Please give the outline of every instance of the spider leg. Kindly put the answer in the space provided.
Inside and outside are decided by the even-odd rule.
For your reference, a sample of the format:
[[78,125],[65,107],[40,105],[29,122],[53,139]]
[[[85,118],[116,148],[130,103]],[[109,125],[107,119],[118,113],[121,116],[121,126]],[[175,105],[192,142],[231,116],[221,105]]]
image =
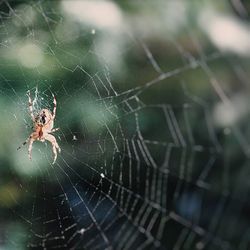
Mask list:
[[18,150],[22,148],[22,146],[26,145],[29,141],[31,138],[31,134],[26,140],[26,141],[21,144],[17,149]]
[[54,164],[57,158],[57,149],[60,154],[61,150],[54,136],[49,134],[47,134],[43,137],[47,140],[52,144],[52,149],[54,156],[53,163],[51,164]]
[[57,104],[56,99],[54,94],[52,93],[53,98],[54,110],[53,108],[52,118],[55,119],[56,113],[56,108]]
[[33,122],[35,122],[35,119],[33,111],[33,104],[32,99],[30,93],[30,91],[27,92],[29,103],[29,111]]
[[31,138],[29,142],[28,153],[28,154],[30,161],[32,159],[31,154],[32,149],[32,145],[35,140],[36,139]]
[[22,146],[26,145],[29,141],[28,151],[28,155],[30,160],[31,160],[31,157],[32,145],[35,140],[38,140],[36,139],[40,136],[35,132],[33,133],[28,137],[26,141],[22,143],[23,144],[16,149],[19,150]]
[[35,140],[37,140],[37,139],[39,136],[39,134],[35,132],[34,132],[30,135],[29,140],[28,154],[30,161],[32,159],[31,154],[32,149],[32,145]]

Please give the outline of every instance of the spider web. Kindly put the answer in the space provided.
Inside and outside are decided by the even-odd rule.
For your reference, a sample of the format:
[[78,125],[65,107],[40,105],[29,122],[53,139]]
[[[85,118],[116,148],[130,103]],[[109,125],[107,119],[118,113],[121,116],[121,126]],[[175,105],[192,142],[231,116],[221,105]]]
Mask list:
[[[214,6],[190,1],[169,2],[124,4],[106,1],[52,1],[24,2],[1,1],[0,21],[1,81],[0,86],[1,118],[1,165],[0,192],[1,206],[0,241],[2,249],[239,249],[249,249],[249,156],[250,152],[248,123],[249,119],[249,49],[242,39],[233,44],[227,43],[225,50],[216,36],[213,42],[209,24],[204,25],[204,18],[210,17],[234,20],[230,27],[245,28],[248,23],[247,7],[241,1],[232,1],[230,6],[225,0]],[[31,133],[32,125],[28,109],[27,91],[31,92],[36,113],[43,108],[53,109],[52,92],[57,98],[57,111],[55,126],[61,129],[54,134],[62,150],[54,166],[50,142],[34,142],[32,152],[32,161],[29,161],[26,146],[20,151],[15,150]],[[103,17],[100,13],[107,10],[110,15]],[[224,13],[215,15],[222,8]],[[227,42],[232,37],[224,37]]]

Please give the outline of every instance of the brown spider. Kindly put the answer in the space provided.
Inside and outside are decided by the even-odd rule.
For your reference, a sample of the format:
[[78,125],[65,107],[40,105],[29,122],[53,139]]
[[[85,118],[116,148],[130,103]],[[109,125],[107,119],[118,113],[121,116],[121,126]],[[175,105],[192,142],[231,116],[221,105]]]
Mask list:
[[[58,130],[60,129],[58,128],[54,128],[53,130],[54,121],[56,114],[56,99],[54,95],[55,94],[52,94],[53,98],[54,108],[52,113],[47,109],[43,109],[35,116],[34,117],[33,108],[33,103],[31,98],[30,91],[28,91],[27,96],[28,94],[29,102],[29,110],[32,120],[34,124],[33,126],[34,130],[33,131],[28,138],[22,145],[24,145],[28,143],[29,142],[28,150],[28,154],[31,161],[31,156],[32,146],[33,142],[37,140],[43,142],[47,139],[52,145],[52,147],[54,155],[54,159],[52,164],[54,164],[57,158],[57,149],[60,154],[61,150],[57,142],[55,137],[50,134]],[[21,147],[21,146],[17,148],[18,151]]]

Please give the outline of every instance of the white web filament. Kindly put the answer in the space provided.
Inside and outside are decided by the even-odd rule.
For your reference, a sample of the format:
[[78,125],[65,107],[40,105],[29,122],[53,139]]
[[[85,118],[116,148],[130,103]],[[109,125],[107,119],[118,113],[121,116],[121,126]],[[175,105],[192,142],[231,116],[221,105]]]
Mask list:
[[[222,8],[224,12],[230,11],[227,1],[222,1],[221,6],[180,2],[176,3],[147,3],[140,5],[119,5],[114,0],[97,5],[99,1],[71,1],[75,3],[53,1],[21,4],[5,1],[1,3],[0,48],[2,53],[0,93],[0,103],[2,111],[0,155],[1,166],[0,200],[2,201],[0,230],[3,236],[2,247],[26,249],[226,249],[249,249],[249,184],[249,96],[249,73],[247,69],[249,59],[246,54],[243,58],[233,50],[225,51],[216,45],[200,21],[207,10],[212,11]],[[51,165],[51,149],[48,144],[34,144],[33,149],[33,161],[29,162],[26,150],[17,153],[13,149],[31,132],[28,110],[28,100],[25,92],[32,90],[34,113],[43,108],[53,109],[52,91],[57,96],[57,106],[56,127],[60,127],[57,136],[62,152],[58,157],[55,165]],[[100,9],[108,11],[110,19],[100,23]],[[85,5],[96,16],[87,15],[82,17],[78,14]],[[234,12],[227,12],[228,18],[235,18]],[[32,44],[32,49],[27,53],[27,44]],[[74,6],[68,11],[65,6]],[[189,8],[193,10],[190,18]]]

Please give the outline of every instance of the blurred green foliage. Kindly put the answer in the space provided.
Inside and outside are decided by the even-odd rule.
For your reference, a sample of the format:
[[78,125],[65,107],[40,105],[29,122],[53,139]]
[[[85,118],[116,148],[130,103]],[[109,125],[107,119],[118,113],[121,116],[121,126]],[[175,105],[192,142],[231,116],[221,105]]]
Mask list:
[[[169,112],[173,112],[187,144],[187,149],[194,158],[199,150],[203,152],[189,166],[188,182],[194,183],[210,156],[214,154],[218,159],[209,181],[209,189],[218,194],[225,192],[237,196],[234,190],[235,186],[242,192],[249,190],[246,178],[249,174],[245,152],[244,139],[249,139],[248,112],[244,113],[234,124],[224,125],[217,124],[213,114],[221,100],[212,82],[217,81],[231,101],[237,94],[242,99],[249,99],[249,57],[244,58],[230,51],[224,54],[217,48],[201,25],[201,16],[208,11],[223,16],[235,18],[240,22],[248,25],[248,21],[238,18],[227,1],[112,1],[114,14],[101,16],[102,22],[95,16],[89,19],[82,19],[69,8],[65,1],[10,1],[1,3],[0,48],[0,103],[1,111],[0,134],[1,141],[0,146],[1,175],[0,182],[0,211],[4,234],[3,249],[13,249],[13,245],[9,246],[13,241],[21,249],[26,247],[30,236],[19,215],[30,218],[34,199],[43,195],[42,187],[47,184],[52,187],[48,196],[53,194],[53,188],[66,177],[61,175],[58,167],[51,168],[51,148],[49,144],[33,143],[33,159],[30,163],[25,147],[20,151],[15,150],[31,133],[31,120],[28,113],[27,90],[31,90],[33,97],[38,87],[38,101],[37,110],[44,107],[53,108],[51,92],[55,94],[58,102],[58,109],[55,127],[61,127],[56,136],[62,149],[62,158],[59,157],[59,164],[68,164],[81,176],[91,179],[93,174],[87,172],[84,165],[89,165],[112,178],[112,169],[117,167],[113,148],[123,146],[123,136],[127,139],[135,138],[139,127],[141,136],[146,140],[159,142],[149,147],[159,167],[164,160],[165,149],[160,144],[172,143],[173,138],[162,107],[166,106]],[[176,149],[169,170],[172,174],[179,175],[181,152]],[[135,110],[139,110],[137,122],[127,103]],[[118,130],[117,119],[122,127],[123,135]],[[239,143],[239,138],[243,140],[243,149]],[[202,145],[202,148],[194,149],[196,145]],[[212,74],[205,70],[207,65]],[[112,17],[118,22],[112,24]],[[160,69],[154,65],[155,60]],[[190,139],[191,130],[193,138]],[[219,150],[217,144],[222,146]]]

